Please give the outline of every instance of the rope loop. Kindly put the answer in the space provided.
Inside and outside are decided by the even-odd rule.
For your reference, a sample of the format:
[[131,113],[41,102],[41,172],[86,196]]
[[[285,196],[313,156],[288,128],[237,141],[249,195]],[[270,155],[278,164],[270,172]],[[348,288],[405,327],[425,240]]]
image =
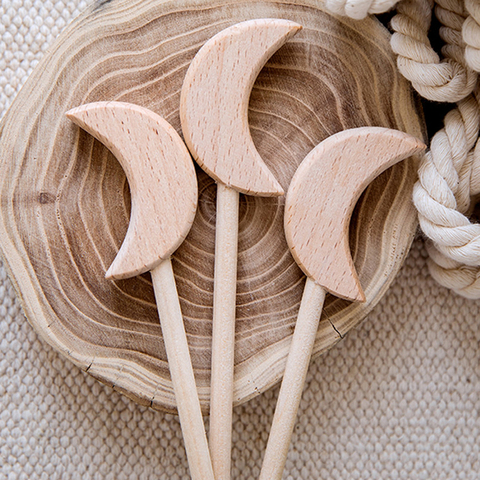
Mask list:
[[480,298],[480,225],[471,223],[467,216],[471,207],[471,198],[477,196],[480,191],[480,142],[478,138],[480,127],[480,98],[477,91],[459,103],[456,108],[446,115],[444,128],[437,132],[432,139],[430,151],[425,154],[418,172],[419,179],[414,188],[413,201],[418,211],[420,224],[425,235],[432,241],[428,249],[430,257],[429,266],[432,275],[441,284],[468,298]]
[[465,6],[470,16],[465,21],[462,28],[462,32],[463,40],[466,44],[465,53],[465,59],[470,68],[480,73],[480,4],[475,0],[465,0]]
[[[391,40],[392,49],[397,55],[397,64],[400,71],[411,83],[414,89],[426,99],[439,102],[456,103],[456,107],[446,115],[443,128],[434,135],[430,143],[430,149],[423,157],[418,174],[419,178],[414,188],[413,199],[417,209],[421,228],[428,238],[429,268],[432,275],[439,283],[468,298],[480,298],[480,224],[471,223],[468,216],[471,212],[472,199],[480,194],[480,99],[477,75],[480,71],[480,0],[402,0],[397,6],[395,15],[390,22],[394,33]],[[370,13],[379,13],[375,10],[381,3],[384,12],[397,2],[376,2],[369,0],[327,0],[327,7],[335,13],[359,19]],[[441,25],[438,34],[444,44],[439,55],[433,48],[429,39],[433,13]]]
[[376,14],[383,13],[394,7],[398,0],[327,0],[326,3],[327,8],[333,13],[344,16],[347,16],[353,19],[360,20],[371,14]]
[[392,49],[398,55],[397,62],[401,73],[412,82],[413,87],[426,99],[444,102],[456,102],[457,106],[446,115],[443,128],[431,138],[430,151],[425,154],[419,169],[419,179],[414,188],[413,199],[418,211],[420,226],[429,240],[427,248],[430,257],[428,263],[430,273],[440,284],[467,298],[480,298],[480,225],[471,223],[468,217],[471,207],[471,199],[480,193],[480,100],[477,86],[480,69],[480,4],[475,0],[436,0],[435,15],[442,25],[439,31],[440,38],[445,42],[441,52],[444,58],[436,61],[428,38],[431,16],[426,10],[434,6],[432,0],[405,0],[398,5],[397,12],[391,23],[395,32],[392,39]]
[[477,72],[471,69],[465,58],[465,47],[462,35],[462,29],[467,15],[464,10],[463,3],[459,0],[438,0],[436,11],[437,18],[445,25],[440,29],[440,35],[446,43],[442,50],[444,58],[440,59],[432,47],[428,36],[431,20],[433,4],[433,0],[405,0],[397,5],[397,14],[392,18],[391,25],[394,31],[391,42],[392,50],[398,55],[397,64],[400,71],[412,84],[419,94],[428,99],[433,101],[454,103],[463,99],[471,93],[476,85],[478,77]]

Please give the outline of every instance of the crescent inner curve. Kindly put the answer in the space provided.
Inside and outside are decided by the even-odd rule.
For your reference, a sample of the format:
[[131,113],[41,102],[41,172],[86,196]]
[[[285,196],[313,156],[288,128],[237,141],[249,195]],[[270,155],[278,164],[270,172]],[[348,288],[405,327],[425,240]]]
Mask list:
[[350,219],[357,201],[363,191],[374,178],[394,164],[424,150],[425,146],[421,141],[400,131],[377,127],[362,127],[341,132],[330,137],[322,142],[305,158],[292,179],[286,198],[285,217],[285,230],[287,242],[294,258],[307,276],[334,295],[351,300],[366,301],[354,266],[348,242],[348,234]]
[[106,274],[107,278],[119,279],[132,277],[153,269],[163,260],[169,257],[183,241],[191,228],[196,212],[198,196],[196,175],[192,159],[186,147],[178,134],[170,124],[153,112],[140,106],[119,102],[95,102],[67,111],[67,117],[101,142],[114,154],[126,173],[131,192],[132,206],[129,226],[121,248]]
[[284,193],[282,188],[261,158],[252,140],[248,122],[248,105],[251,92],[255,80],[263,66],[273,53],[301,28],[299,24],[287,20],[271,19],[259,19],[237,24],[222,31],[210,39],[199,51],[188,69],[181,92],[180,114],[184,138],[197,163],[215,180],[242,193],[264,196],[278,196]]

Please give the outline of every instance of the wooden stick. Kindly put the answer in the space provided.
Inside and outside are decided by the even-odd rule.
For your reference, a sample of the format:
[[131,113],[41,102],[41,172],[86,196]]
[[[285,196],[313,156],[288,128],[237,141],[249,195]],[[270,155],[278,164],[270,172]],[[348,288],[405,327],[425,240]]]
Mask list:
[[307,279],[292,340],[292,342],[278,399],[260,476],[260,480],[280,480],[284,469],[290,442],[312,352],[325,298],[325,289],[315,284],[313,280]]
[[187,144],[195,159],[204,170],[218,182],[217,221],[215,267],[212,356],[210,448],[217,480],[228,480],[230,476],[234,353],[237,245],[238,227],[238,193],[233,190],[252,195],[269,196],[283,195],[283,190],[258,153],[251,137],[248,122],[248,103],[253,84],[262,67],[273,53],[301,28],[299,24],[287,20],[261,19],[244,22],[223,30],[207,42],[199,51],[188,69],[182,89],[180,111],[183,133]]
[[176,131],[163,119],[149,110],[139,106],[118,102],[100,102],[81,106],[68,112],[67,116],[102,142],[113,152],[127,174],[132,196],[132,209],[128,231],[120,250],[105,276],[116,279],[127,278],[151,270],[155,294],[179,416],[192,478],[196,480],[214,480],[213,472],[181,310],[170,258],[187,234],[194,220],[198,197],[195,169],[190,154]]
[[171,262],[170,258],[161,263],[151,271],[156,301],[172,379],[182,431],[192,479],[197,480],[214,480],[212,465],[208,452],[208,446],[189,350]]
[[321,143],[305,158],[292,179],[287,195],[285,210],[285,234],[291,253],[308,278],[306,284],[291,345],[277,405],[259,480],[281,480],[295,420],[323,306],[326,291],[350,300],[364,300],[365,296],[359,281],[348,246],[348,229],[351,216],[356,202],[368,183],[390,166],[424,149],[424,145],[416,139],[402,132],[372,127],[365,127],[341,132],[330,137]]
[[217,207],[215,251],[214,296],[213,306],[211,392],[209,441],[212,462],[216,479],[229,479],[231,468],[231,436],[234,370],[234,357],[236,301],[237,265],[238,235],[239,196],[238,191],[221,184],[217,184]]

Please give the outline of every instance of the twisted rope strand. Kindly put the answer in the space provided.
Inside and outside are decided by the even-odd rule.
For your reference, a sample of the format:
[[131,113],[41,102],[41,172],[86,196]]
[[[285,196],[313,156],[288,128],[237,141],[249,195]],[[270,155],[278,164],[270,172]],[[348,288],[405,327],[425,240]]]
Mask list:
[[412,84],[419,94],[430,100],[444,102],[456,102],[468,96],[474,90],[477,80],[477,73],[469,68],[464,57],[464,52],[461,30],[465,21],[466,14],[460,4],[460,0],[444,0],[438,6],[437,11],[446,26],[441,33],[447,44],[442,51],[445,57],[442,61],[431,46],[428,36],[433,5],[433,0],[406,0],[397,5],[397,15],[391,20],[391,25],[395,32],[392,37],[391,43],[393,51],[398,55],[397,64],[400,71]]
[[469,68],[466,62],[464,54],[465,52],[465,44],[462,35],[462,27],[468,15],[464,7],[463,0],[436,0],[435,14],[437,18],[443,26],[439,28],[439,33],[445,44],[442,49],[442,53],[444,57],[453,59],[466,68]]
[[425,234],[434,242],[439,252],[458,262],[471,266],[480,264],[480,225],[472,224],[464,214],[469,209],[472,192],[471,179],[477,177],[472,174],[475,157],[478,153],[478,147],[473,150],[478,137],[480,126],[480,98],[477,91],[466,99],[458,103],[457,109],[449,112],[445,118],[445,126],[432,138],[430,151],[426,153],[419,170],[419,180],[414,188],[413,200],[419,214],[420,225]]
[[[468,298],[480,298],[480,225],[471,223],[467,216],[472,197],[480,193],[480,102],[479,89],[475,90],[480,70],[480,3],[475,0],[426,0],[403,0],[397,7],[397,13],[390,23],[395,32],[391,41],[393,51],[398,55],[397,62],[400,71],[420,94],[430,100],[457,104],[456,108],[446,115],[443,128],[432,137],[430,151],[425,154],[419,170],[419,179],[414,188],[413,197],[422,230],[429,239],[427,250],[430,257],[428,263],[431,274],[439,283]],[[360,19],[371,11],[371,3],[366,0],[327,0],[327,6],[336,13]],[[434,4],[436,17],[442,25],[439,32],[444,44],[441,50],[442,60],[432,47],[428,37]]]
[[[466,215],[470,207],[472,196],[478,194],[480,181],[480,149],[478,139],[480,124],[480,111],[478,91],[471,93],[477,84],[478,77],[472,72],[479,70],[474,62],[478,54],[475,48],[480,46],[478,24],[473,16],[480,13],[478,2],[455,0],[436,0],[435,15],[442,25],[439,33],[445,44],[442,49],[445,64],[450,66],[455,77],[443,87],[435,83],[438,79],[432,75],[431,85],[419,84],[431,72],[427,68],[422,76],[413,77],[412,72],[417,73],[413,68],[402,70],[401,65],[411,66],[400,56],[410,50],[408,58],[419,62],[422,58],[416,49],[411,48],[413,42],[423,42],[428,52],[431,47],[427,35],[431,16],[425,13],[421,16],[419,2],[415,5],[409,0],[398,5],[397,14],[392,21],[392,26],[396,32],[392,41],[392,49],[399,54],[398,61],[401,72],[410,79],[419,93],[428,99],[440,101],[457,101],[457,107],[446,115],[443,128],[432,137],[430,151],[426,153],[419,170],[419,180],[414,188],[413,198],[419,214],[419,219],[422,230],[431,241],[428,246],[430,272],[437,282],[468,298],[480,298],[480,225],[471,223]],[[449,91],[453,94],[450,99],[445,97]],[[422,1],[424,10],[427,2]]]
[[480,270],[476,267],[467,266],[453,260],[449,259],[443,255],[429,242],[427,244],[427,251],[429,255],[428,264],[430,273],[435,280],[444,287],[451,289],[461,296],[471,299],[478,299],[480,295]]
[[344,16],[347,16],[353,19],[359,20],[364,18],[370,14],[377,14],[386,12],[393,8],[398,1],[399,0],[327,0],[326,3],[327,8],[333,13]]
[[[445,33],[444,40],[450,45],[460,46],[460,32],[467,47],[465,51],[465,61],[469,68],[477,72],[480,72],[480,4],[475,0],[465,0],[465,5],[460,1],[452,1],[445,0],[437,2],[437,17],[441,23],[455,31],[455,37],[449,35],[454,32]],[[412,2],[406,10],[399,9],[399,13],[406,15],[404,19],[399,18],[395,19],[397,33],[402,33],[411,40],[415,39],[422,44],[429,51],[427,57],[431,56],[433,60],[423,57],[419,63],[440,63],[438,57],[432,49],[426,33],[430,24],[430,12],[433,5],[433,0],[425,2]],[[390,10],[397,4],[398,0],[326,0],[326,7],[333,13],[359,20],[370,14],[377,14],[384,13]],[[403,30],[404,24],[410,20],[414,20],[420,28]],[[449,52],[450,48],[447,44],[445,57],[454,57],[458,56]],[[396,38],[398,53],[402,50],[402,45],[400,40]],[[426,25],[420,25],[422,19],[429,19]],[[470,15],[465,19],[465,8]],[[416,47],[421,51],[422,47],[420,45]],[[409,13],[413,18],[408,18]],[[403,46],[408,50],[408,45]]]
[[480,3],[475,0],[465,0],[465,6],[470,16],[466,19],[462,28],[462,33],[463,39],[466,44],[465,53],[465,59],[470,68],[480,73]]
[[[443,233],[436,227],[430,228],[428,221],[432,221],[431,211],[428,211],[428,219],[419,212],[420,221],[426,235],[435,240],[436,235],[442,236],[443,247],[430,241],[427,245],[427,250],[430,256],[428,264],[430,272],[436,281],[442,285],[453,290],[458,294],[471,299],[480,299],[480,269],[479,240],[480,232],[479,225],[470,224],[467,218],[463,217],[464,226],[457,228],[448,227]],[[460,171],[459,189],[465,188],[465,196],[474,197],[480,193],[480,142],[478,139],[475,148],[467,154],[467,159]],[[448,239],[456,235],[457,242],[453,241],[448,245]],[[466,211],[468,207],[466,203],[460,208]],[[422,173],[420,183],[426,181]],[[457,247],[465,242],[463,247]],[[454,211],[456,215],[462,213]],[[428,169],[428,163],[424,164]]]

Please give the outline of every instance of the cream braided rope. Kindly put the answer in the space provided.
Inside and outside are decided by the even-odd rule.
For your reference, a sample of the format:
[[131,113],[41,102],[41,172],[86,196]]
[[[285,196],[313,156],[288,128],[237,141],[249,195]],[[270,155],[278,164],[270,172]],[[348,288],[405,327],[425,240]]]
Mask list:
[[[391,25],[394,31],[391,42],[393,51],[398,55],[397,62],[400,72],[409,80],[420,95],[432,101],[456,103],[456,107],[446,115],[443,128],[435,134],[431,140],[430,150],[424,155],[419,170],[419,179],[414,188],[414,202],[419,214],[420,227],[428,238],[429,266],[432,276],[441,284],[468,298],[480,298],[480,225],[471,223],[467,215],[471,208],[471,199],[480,194],[480,89],[477,72],[480,72],[480,0],[404,0],[397,5],[396,15],[392,18]],[[367,13],[379,13],[379,3],[363,0],[327,0],[327,7],[336,13],[362,19]],[[444,43],[441,58],[432,47],[428,36],[431,24],[433,10],[441,26],[439,34]],[[397,2],[383,2],[385,12]]]
[[326,0],[326,7],[332,12],[339,15],[347,16],[351,18],[359,20],[364,18],[369,14],[374,14],[383,13],[391,9],[396,4],[398,0]]
[[391,25],[395,32],[391,42],[393,51],[398,55],[397,62],[400,71],[412,84],[419,94],[430,100],[441,102],[456,102],[465,98],[473,91],[477,82],[477,73],[468,67],[464,54],[465,48],[462,38],[461,30],[466,17],[464,11],[463,0],[437,0],[437,17],[443,25],[440,34],[445,42],[442,52],[445,58],[441,60],[438,55],[433,49],[428,38],[433,4],[433,0],[406,0],[397,5],[397,14],[392,20]]
[[469,15],[469,17],[465,21],[463,25],[462,32],[463,39],[466,44],[465,53],[465,58],[469,66],[474,70],[480,73],[480,3],[476,0],[466,0],[465,5]]

